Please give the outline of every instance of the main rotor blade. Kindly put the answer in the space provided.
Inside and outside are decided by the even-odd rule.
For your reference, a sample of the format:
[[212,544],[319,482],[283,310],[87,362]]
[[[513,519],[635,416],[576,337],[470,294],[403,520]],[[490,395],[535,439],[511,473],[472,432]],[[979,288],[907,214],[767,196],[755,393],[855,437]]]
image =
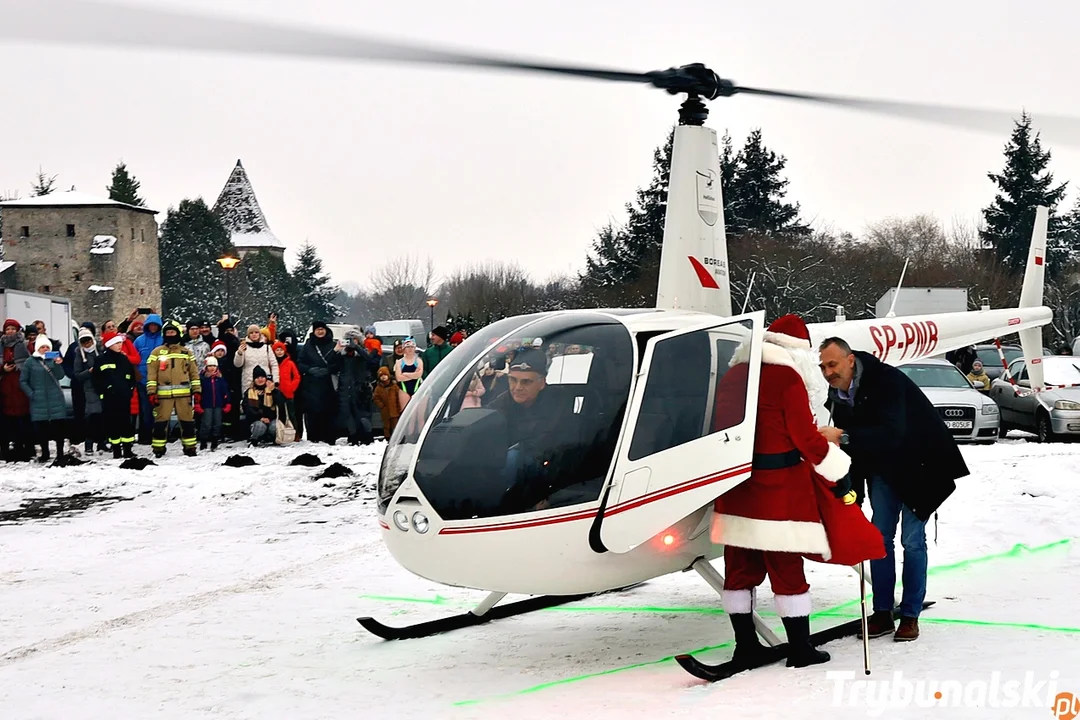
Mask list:
[[376,40],[312,29],[208,15],[195,15],[173,10],[139,7],[87,0],[0,0],[0,39],[94,46],[109,48],[137,47],[320,58],[383,60],[441,65],[455,65],[550,73],[624,82],[650,83],[653,79],[644,73],[521,61]]
[[[745,94],[817,103],[889,116],[906,118],[965,129],[971,129],[997,133],[1007,133],[1021,114],[997,110],[914,102],[879,100],[808,93],[802,93],[736,86],[732,94]],[[1033,118],[1033,126],[1062,144],[1080,146],[1080,116],[1048,115],[1030,113]]]

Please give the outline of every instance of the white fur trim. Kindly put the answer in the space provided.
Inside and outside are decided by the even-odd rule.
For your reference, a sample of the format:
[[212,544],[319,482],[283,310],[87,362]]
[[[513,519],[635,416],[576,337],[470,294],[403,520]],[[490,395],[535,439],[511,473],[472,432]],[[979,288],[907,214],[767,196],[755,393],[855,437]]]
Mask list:
[[831,557],[831,551],[824,527],[820,522],[774,520],[763,520],[725,514],[713,513],[713,543],[769,551],[820,554],[827,560]]
[[[820,425],[827,424],[829,415],[825,405],[828,395],[828,386],[820,371],[818,354],[809,347],[788,347],[770,341],[771,333],[766,333],[761,356],[763,364],[786,366],[795,370],[802,379],[808,394],[811,410]],[[729,363],[731,367],[749,361],[750,346],[747,341],[738,345]]]
[[774,595],[774,603],[777,613],[781,617],[808,617],[811,612],[812,606],[810,594],[806,592],[796,595]]
[[851,458],[836,445],[830,442],[828,445],[828,450],[827,454],[820,464],[814,466],[814,470],[820,475],[829,481],[836,482],[843,478],[849,471],[851,464]]
[[111,347],[118,344],[122,344],[125,336],[121,335],[117,335],[105,343],[105,347]]
[[764,333],[764,338],[766,342],[770,342],[784,347],[796,349],[813,349],[810,341],[766,330]]
[[730,590],[724,589],[722,595],[722,599],[725,612],[729,614],[747,614],[753,611],[752,591],[747,589],[739,590]]

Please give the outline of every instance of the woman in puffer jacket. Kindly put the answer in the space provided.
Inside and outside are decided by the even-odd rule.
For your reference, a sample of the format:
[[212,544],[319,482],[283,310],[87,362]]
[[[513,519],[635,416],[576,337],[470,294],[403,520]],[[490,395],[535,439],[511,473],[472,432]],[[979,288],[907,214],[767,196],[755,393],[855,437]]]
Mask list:
[[53,349],[52,341],[44,335],[38,335],[35,342],[35,352],[24,364],[20,373],[20,385],[30,402],[31,417],[38,443],[42,445],[41,463],[50,460],[49,441],[55,442],[58,460],[63,455],[65,428],[67,417],[67,407],[60,381],[65,377],[61,356],[51,360],[45,360],[45,354]]
[[275,383],[280,380],[278,364],[270,343],[257,324],[253,324],[248,327],[246,340],[241,342],[234,358],[234,366],[241,369],[241,394],[246,394],[252,383],[252,373],[256,367],[262,367],[270,381]]

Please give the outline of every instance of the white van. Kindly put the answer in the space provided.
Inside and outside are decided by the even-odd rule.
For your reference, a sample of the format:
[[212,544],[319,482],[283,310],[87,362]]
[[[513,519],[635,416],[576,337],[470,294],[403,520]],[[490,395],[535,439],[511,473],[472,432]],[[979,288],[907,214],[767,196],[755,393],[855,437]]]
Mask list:
[[422,350],[427,347],[427,333],[421,320],[417,319],[402,319],[398,320],[379,321],[374,323],[376,334],[381,340],[384,354],[392,354],[394,342],[411,336],[415,341],[418,349]]

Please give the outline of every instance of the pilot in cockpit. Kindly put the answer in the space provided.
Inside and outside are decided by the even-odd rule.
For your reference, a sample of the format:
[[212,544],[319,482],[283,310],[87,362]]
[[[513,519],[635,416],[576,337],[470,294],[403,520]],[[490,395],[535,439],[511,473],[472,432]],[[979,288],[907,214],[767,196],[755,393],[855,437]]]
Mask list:
[[501,413],[506,419],[509,444],[506,463],[503,472],[508,484],[508,495],[524,494],[521,502],[529,506],[543,501],[547,494],[543,489],[544,483],[536,482],[550,473],[550,466],[565,447],[567,439],[561,437],[560,424],[561,412],[546,385],[548,358],[540,349],[526,348],[516,354],[508,370],[509,390],[498,397],[488,407]]

